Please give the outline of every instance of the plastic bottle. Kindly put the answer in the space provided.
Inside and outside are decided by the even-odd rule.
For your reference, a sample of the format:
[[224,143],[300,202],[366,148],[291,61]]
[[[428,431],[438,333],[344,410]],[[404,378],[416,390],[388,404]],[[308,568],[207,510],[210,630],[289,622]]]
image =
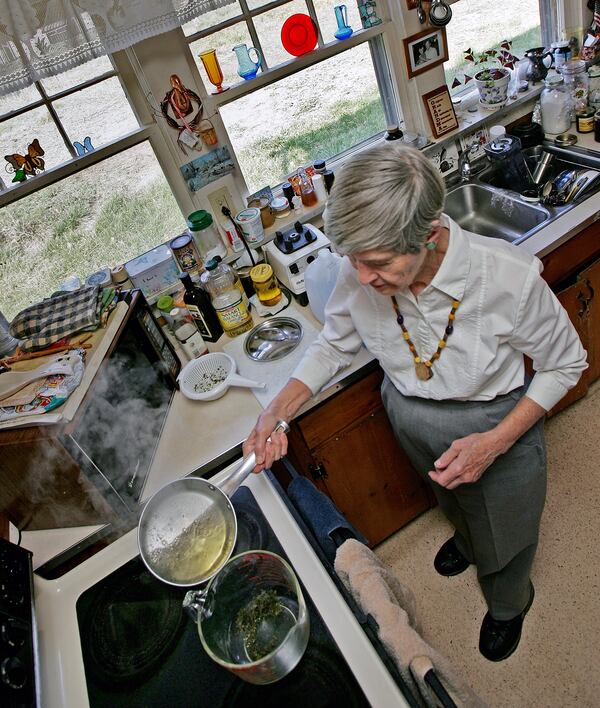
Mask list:
[[211,342],[217,342],[223,331],[219,320],[210,301],[209,295],[201,288],[196,286],[192,281],[188,272],[181,272],[179,276],[185,288],[185,292],[183,298],[185,306],[193,318],[197,328],[204,340]]
[[174,333],[183,350],[190,359],[197,358],[209,352],[208,348],[195,325],[183,318],[178,322],[176,322]]
[[202,258],[207,260],[217,255],[224,257],[227,252],[226,246],[214,225],[212,215],[208,212],[204,210],[199,210],[190,214],[187,219],[188,227],[188,231],[194,240]]
[[252,328],[253,324],[252,316],[238,288],[235,283],[234,274],[231,268],[221,269],[216,259],[210,259],[205,265],[205,271],[201,277],[202,286],[210,293],[212,305],[217,314],[220,323],[226,335],[230,337],[234,337]]
[[240,252],[244,250],[244,244],[240,237],[232,220],[228,218],[221,220],[220,225],[227,238],[234,253]]

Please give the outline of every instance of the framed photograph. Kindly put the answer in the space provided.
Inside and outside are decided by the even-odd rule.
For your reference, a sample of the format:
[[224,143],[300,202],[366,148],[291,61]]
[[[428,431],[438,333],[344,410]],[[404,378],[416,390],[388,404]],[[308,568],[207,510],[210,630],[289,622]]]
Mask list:
[[445,28],[430,28],[403,40],[408,74],[409,79],[416,76],[448,60],[448,48]]
[[422,96],[424,102],[426,111],[434,137],[438,138],[458,128],[458,122],[447,86],[444,85]]

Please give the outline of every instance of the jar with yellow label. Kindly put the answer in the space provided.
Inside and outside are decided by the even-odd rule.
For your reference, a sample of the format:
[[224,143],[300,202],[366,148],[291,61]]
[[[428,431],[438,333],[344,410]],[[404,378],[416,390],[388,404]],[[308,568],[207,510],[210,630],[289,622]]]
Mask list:
[[259,299],[260,303],[266,306],[272,306],[277,304],[281,299],[282,293],[279,287],[278,282],[271,266],[265,263],[262,263],[252,268],[250,275],[253,285]]

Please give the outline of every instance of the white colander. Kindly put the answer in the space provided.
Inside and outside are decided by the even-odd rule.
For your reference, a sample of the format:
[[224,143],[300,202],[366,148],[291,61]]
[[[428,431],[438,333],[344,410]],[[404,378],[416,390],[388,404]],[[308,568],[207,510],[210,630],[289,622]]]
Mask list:
[[180,372],[178,380],[182,394],[191,400],[216,400],[225,394],[230,385],[252,388],[265,388],[266,384],[257,382],[240,376],[236,374],[236,365],[234,360],[229,354],[219,352],[204,355],[187,363]]

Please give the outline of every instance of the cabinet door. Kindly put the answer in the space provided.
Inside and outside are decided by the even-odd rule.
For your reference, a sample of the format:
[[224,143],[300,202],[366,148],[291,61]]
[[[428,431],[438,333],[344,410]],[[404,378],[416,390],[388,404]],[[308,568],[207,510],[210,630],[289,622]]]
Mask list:
[[583,311],[582,315],[587,321],[587,329],[588,339],[584,346],[588,352],[588,359],[589,369],[584,373],[589,384],[600,377],[600,259],[579,274],[577,283],[579,287],[577,298],[580,305],[579,311]]
[[[577,282],[556,295],[567,312],[581,339],[583,346],[588,353],[588,361],[593,357],[592,344],[590,340],[590,308],[588,288],[582,282]],[[589,371],[585,371],[576,386],[567,393],[556,406],[549,411],[548,416],[554,415],[585,395],[589,385]]]
[[426,483],[422,481],[412,467],[405,453],[397,444],[384,408],[381,406],[346,428],[311,452],[316,469],[325,475],[323,480],[329,494],[338,508],[367,538],[372,546],[379,543],[431,506]]

